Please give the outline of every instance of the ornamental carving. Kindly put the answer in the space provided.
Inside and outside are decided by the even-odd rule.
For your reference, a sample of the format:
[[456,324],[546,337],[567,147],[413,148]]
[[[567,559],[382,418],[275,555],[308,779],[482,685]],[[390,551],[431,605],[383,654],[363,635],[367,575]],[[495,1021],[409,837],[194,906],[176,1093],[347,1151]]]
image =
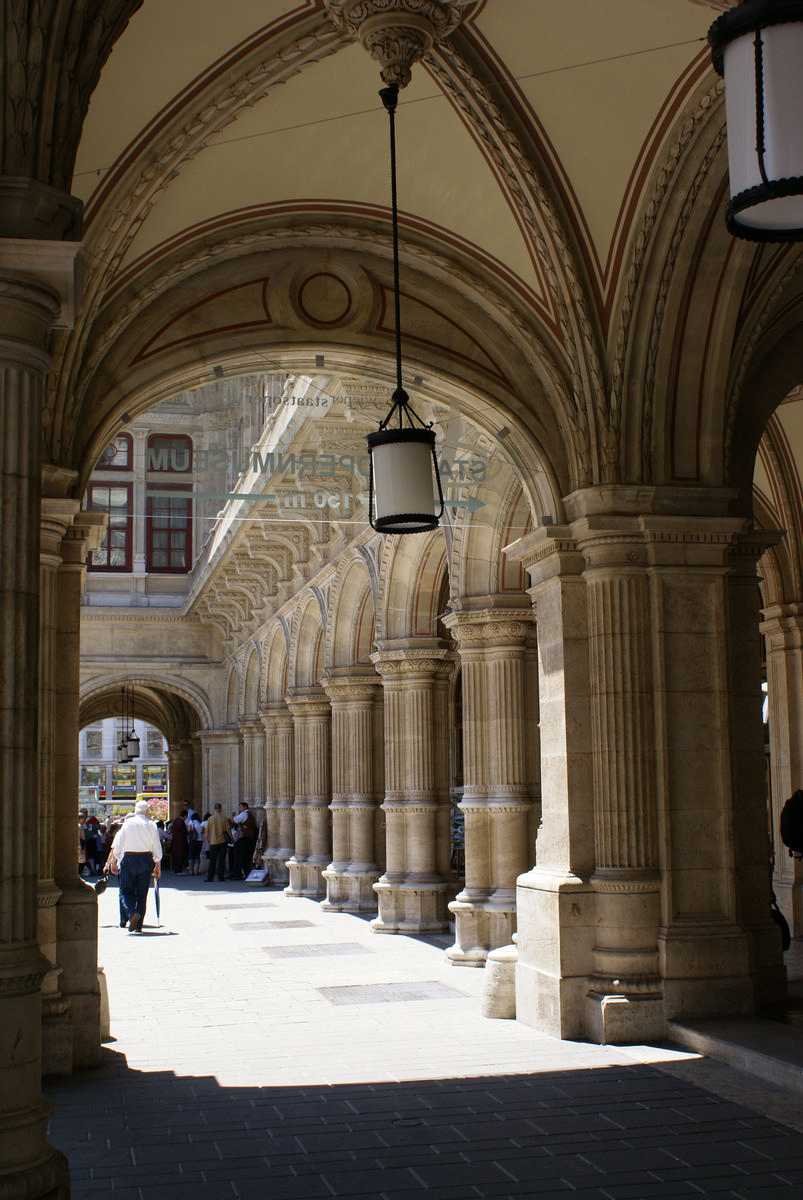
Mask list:
[[359,41],[380,64],[384,83],[402,88],[410,82],[412,66],[426,55],[434,44],[450,34],[460,23],[465,0],[328,0],[327,7],[331,19],[339,32],[348,34],[354,41]]

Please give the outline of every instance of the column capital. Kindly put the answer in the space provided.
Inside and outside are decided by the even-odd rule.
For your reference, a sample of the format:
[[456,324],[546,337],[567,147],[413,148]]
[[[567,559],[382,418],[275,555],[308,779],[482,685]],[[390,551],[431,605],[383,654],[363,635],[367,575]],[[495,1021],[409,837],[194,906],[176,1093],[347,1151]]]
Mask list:
[[803,633],[803,603],[789,603],[769,606],[762,611],[762,621],[759,627],[762,634],[769,637],[779,644],[801,646],[801,633]]
[[377,698],[381,685],[381,677],[374,668],[360,668],[356,669],[337,669],[329,672],[320,682],[331,704],[346,705],[357,703],[373,703]]
[[329,716],[331,712],[330,703],[322,687],[317,687],[291,689],[287,696],[287,706],[293,717],[302,717]]
[[426,679],[447,674],[451,668],[451,650],[445,648],[438,639],[425,639],[425,645],[415,638],[404,642],[390,642],[380,643],[378,650],[371,655],[371,659],[382,679]]
[[71,329],[80,308],[83,289],[84,261],[82,244],[76,242],[44,241],[22,238],[1,238],[0,243],[0,298],[9,295],[22,300],[27,289],[32,296],[36,292],[49,297],[48,306],[52,308],[51,323],[53,328]]
[[500,608],[467,611],[457,610],[444,617],[444,623],[451,631],[461,650],[497,646],[519,646],[535,639],[536,630],[531,606],[525,609],[520,607]]
[[286,702],[282,702],[267,704],[260,710],[259,717],[266,731],[276,730],[283,728],[292,727],[292,715]]

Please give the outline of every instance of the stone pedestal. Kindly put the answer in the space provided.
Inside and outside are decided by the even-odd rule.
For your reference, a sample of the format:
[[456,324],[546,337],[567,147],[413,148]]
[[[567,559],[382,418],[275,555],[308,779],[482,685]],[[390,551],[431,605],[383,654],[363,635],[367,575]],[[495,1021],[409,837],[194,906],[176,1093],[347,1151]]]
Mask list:
[[386,870],[374,886],[380,912],[371,927],[378,933],[441,932],[448,927],[448,902],[451,897],[448,772],[446,725],[446,686],[451,668],[448,652],[435,643],[415,642],[384,644],[372,658],[382,678],[386,734],[385,799],[382,807],[386,817]]
[[381,701],[380,680],[375,671],[333,671],[322,681],[332,710],[332,861],[324,873],[328,893],[322,907],[334,911],[376,911],[377,903],[373,887],[380,875],[377,847],[379,800],[376,760],[382,753],[381,721],[377,723],[377,704]]
[[295,758],[295,842],[294,851],[287,864],[290,879],[284,894],[322,899],[327,892],[323,873],[331,860],[330,814],[331,791],[331,710],[323,689],[317,688],[297,689],[288,697],[288,706],[293,717]]
[[292,716],[285,704],[269,706],[262,714],[266,743],[266,788],[265,799],[267,827],[267,842],[263,857],[263,865],[269,870],[271,882],[282,884],[289,882],[288,862],[294,853],[295,839],[293,802],[295,789],[294,746],[294,726]]
[[527,677],[534,654],[535,629],[529,609],[488,607],[453,613],[446,621],[458,643],[462,674],[464,790],[460,807],[464,813],[465,886],[448,907],[455,917],[455,944],[446,954],[455,965],[483,966],[488,950],[510,943],[516,927],[516,878],[530,866],[535,854],[531,837],[534,782],[527,773],[533,757],[527,753],[528,741],[538,741],[537,712],[527,701],[531,691]]

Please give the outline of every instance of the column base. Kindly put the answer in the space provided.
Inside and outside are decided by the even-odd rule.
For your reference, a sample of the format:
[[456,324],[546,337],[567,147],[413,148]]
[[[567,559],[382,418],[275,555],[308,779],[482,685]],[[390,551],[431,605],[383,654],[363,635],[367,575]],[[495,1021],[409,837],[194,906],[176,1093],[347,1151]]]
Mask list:
[[97,973],[98,961],[97,897],[92,887],[75,878],[74,883],[61,883],[62,893],[57,905],[58,964],[62,969],[60,989],[63,997],[69,1002],[73,1044],[73,1069],[99,1067],[101,1060],[100,996]]
[[71,1191],[69,1163],[65,1155],[60,1151],[52,1149],[50,1155],[20,1170],[5,1172],[0,1169],[0,1197],[16,1200],[70,1200]]
[[516,967],[516,1016],[519,1021],[559,1039],[581,1040],[585,1038],[585,1005],[593,964],[592,954],[596,931],[596,897],[590,884],[577,877],[537,868],[519,877],[517,889],[518,928],[517,937],[518,959]]
[[511,944],[516,928],[516,911],[515,896],[510,904],[495,900],[491,897],[473,898],[462,892],[447,906],[455,918],[455,944],[446,953],[449,960],[455,965],[482,966],[491,950]]
[[741,928],[729,922],[715,923],[686,919],[661,932],[658,943],[667,1020],[744,1015],[752,1015],[755,1010],[755,995],[746,935]]
[[290,850],[284,851],[267,851],[262,858],[263,867],[268,871],[271,882],[279,885],[289,883],[288,861],[292,854]]
[[287,864],[289,875],[289,884],[284,890],[284,895],[318,899],[322,899],[326,894],[326,888],[323,876],[324,865],[306,861],[298,862],[291,859]]
[[356,871],[347,869],[343,871],[333,870],[325,870],[322,877],[326,880],[327,896],[320,906],[326,911],[353,912],[372,912],[377,910],[377,898],[373,887],[380,877],[378,869],[371,871]]
[[604,1045],[650,1044],[663,1039],[666,1035],[666,1026],[663,997],[659,995],[633,996],[614,994],[604,994],[592,991],[586,996],[585,1011],[585,1023],[589,1040]]
[[398,883],[380,879],[372,886],[377,895],[379,912],[377,918],[370,924],[374,932],[395,934],[438,933],[448,930],[449,918],[447,903],[449,884],[444,881],[433,882],[409,881]]

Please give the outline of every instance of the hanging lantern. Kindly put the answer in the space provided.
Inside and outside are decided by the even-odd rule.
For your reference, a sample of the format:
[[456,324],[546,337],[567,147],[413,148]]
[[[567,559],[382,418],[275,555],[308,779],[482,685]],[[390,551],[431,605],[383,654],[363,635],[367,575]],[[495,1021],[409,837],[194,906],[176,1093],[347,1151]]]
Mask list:
[[[395,115],[399,88],[394,84],[379,92],[390,119],[390,142],[396,365],[397,385],[392,398],[392,407],[376,432],[368,435],[366,441],[370,456],[369,493],[369,521],[373,528],[383,533],[404,534],[436,529],[444,508],[444,503],[435,450],[435,435],[430,426],[425,425],[410,406],[408,394],[402,386],[402,372],[395,136]],[[395,417],[399,424],[391,429],[390,424]]]
[[728,229],[733,235],[755,241],[782,242],[803,240],[803,0],[744,0],[713,22],[708,34],[714,68],[724,77],[731,198],[725,211]]
[[[426,531],[436,528],[444,507],[442,492],[435,453],[435,434],[428,427],[406,427],[388,428],[384,423],[377,432],[367,435],[366,441],[370,453],[369,504],[371,526],[380,532],[400,534]],[[409,416],[416,416],[406,403],[406,392],[405,401],[398,404]],[[433,480],[436,484],[438,498],[436,502]]]
[[128,722],[129,732],[124,737],[128,757],[129,761],[140,756],[140,741],[135,731],[134,718],[134,698],[133,689],[130,689],[128,713]]

